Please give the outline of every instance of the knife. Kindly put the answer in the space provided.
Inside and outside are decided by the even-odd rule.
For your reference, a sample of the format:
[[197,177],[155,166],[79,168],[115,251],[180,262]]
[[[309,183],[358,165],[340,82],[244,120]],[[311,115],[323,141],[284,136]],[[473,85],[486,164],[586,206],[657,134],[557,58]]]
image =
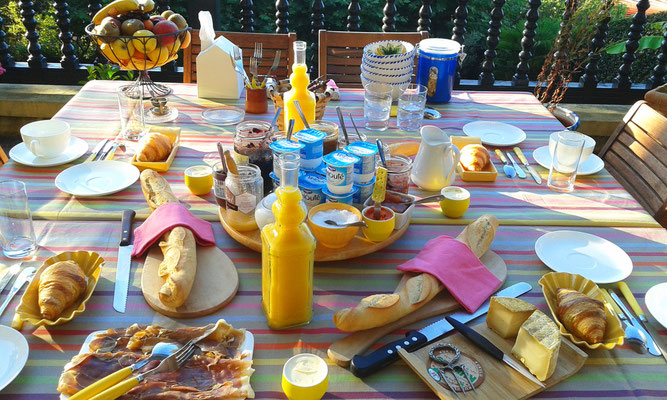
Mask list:
[[507,355],[502,352],[503,351],[494,345],[483,336],[466,325],[461,321],[457,320],[447,315],[446,320],[451,323],[454,328],[465,337],[474,343],[478,347],[496,359],[503,362],[533,382],[544,388],[546,386],[534,376],[524,367]]
[[500,150],[496,149],[495,152],[498,157],[503,163],[503,170],[506,176],[510,178],[514,178],[516,176],[516,172],[513,167],[509,165],[509,163],[503,154]]
[[84,161],[87,162],[94,161],[97,157],[102,149],[109,141],[109,139],[108,138],[99,142],[94,148],[91,153],[91,155]]
[[[402,348],[411,352],[416,350],[422,347],[428,343],[440,337],[453,329],[452,325],[444,319],[441,319],[417,331],[412,331],[408,332],[405,338],[397,340],[386,345],[366,356],[357,355],[353,357],[350,365],[350,369],[356,377],[361,377],[367,376],[391,364],[399,358],[397,349]],[[517,297],[533,289],[527,282],[521,282],[499,291],[495,296],[512,297]],[[489,299],[472,314],[463,311],[452,314],[460,321],[467,322],[487,313],[490,305]]]
[[510,152],[507,152],[507,156],[511,162],[513,166],[519,177],[519,178],[524,179],[528,176],[526,174],[523,170],[516,162],[512,156]]
[[537,184],[541,184],[542,182],[542,178],[537,172],[528,162],[526,158],[519,147],[514,147],[513,149],[519,159],[530,173]]
[[7,269],[4,275],[0,281],[0,294],[12,278],[20,271],[20,267],[22,263],[17,263]]
[[625,314],[627,319],[626,324],[631,325],[636,328],[642,336],[644,336],[646,347],[650,354],[657,356],[661,355],[660,351],[655,347],[655,343],[653,342],[654,347],[649,347],[648,344],[649,339],[643,330],[639,323],[629,311],[617,295],[613,291],[609,290],[609,294]]
[[101,160],[104,155],[113,145],[113,141],[107,139],[105,143],[100,150],[95,156],[92,160],[92,161],[96,161]]
[[13,285],[5,301],[0,308],[0,317],[4,311],[9,304],[12,299],[15,295],[23,286],[27,282],[31,281],[34,276],[36,271],[34,267],[27,267],[20,272]]
[[625,282],[618,282],[618,286],[632,309],[639,318],[639,323],[635,327],[644,333],[647,344],[647,348],[650,354],[658,356],[663,355],[667,359],[667,355],[664,355],[661,350],[656,344],[653,336],[649,333],[647,328],[648,322],[636,299]]
[[131,266],[131,255],[133,246],[132,241],[132,223],[136,211],[127,209],[123,211],[121,225],[121,238],[118,253],[116,279],[113,302],[113,308],[120,313],[124,313],[126,309],[126,304],[129,285],[129,281]]

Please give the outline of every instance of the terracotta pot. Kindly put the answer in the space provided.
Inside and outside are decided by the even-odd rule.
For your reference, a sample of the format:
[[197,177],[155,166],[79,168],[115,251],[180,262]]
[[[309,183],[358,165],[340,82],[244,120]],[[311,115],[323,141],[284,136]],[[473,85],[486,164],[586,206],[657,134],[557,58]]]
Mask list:
[[566,129],[574,131],[579,127],[580,123],[580,119],[578,115],[572,111],[568,109],[558,105],[547,105],[547,107],[552,114],[564,125]]
[[660,86],[647,92],[644,97],[647,102],[650,103],[651,107],[662,113],[667,115],[667,83]]

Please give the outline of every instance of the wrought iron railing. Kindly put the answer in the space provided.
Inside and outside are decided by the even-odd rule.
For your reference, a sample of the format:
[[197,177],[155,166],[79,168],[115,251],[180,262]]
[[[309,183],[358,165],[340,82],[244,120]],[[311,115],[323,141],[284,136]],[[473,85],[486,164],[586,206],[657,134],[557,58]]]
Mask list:
[[[601,21],[589,46],[590,58],[581,75],[580,81],[571,83],[565,101],[595,103],[630,103],[641,97],[646,90],[664,84],[667,73],[667,31],[664,35],[657,62],[647,83],[631,82],[630,75],[646,20],[646,12],[650,5],[649,0],[639,0],[626,43],[626,50],[622,57],[622,64],[613,83],[601,83],[598,76],[599,52],[606,44],[609,19]],[[0,18],[0,63],[9,71],[0,77],[0,82],[13,83],[73,84],[85,78],[86,72],[83,64],[78,60],[74,49],[67,1],[54,1],[62,55],[59,63],[48,63],[42,53],[35,15],[36,11],[33,1],[20,1],[19,5],[26,32],[28,57],[25,61],[13,60],[6,41],[2,18]],[[486,40],[487,46],[478,79],[462,79],[457,72],[456,88],[467,90],[503,90],[532,91],[535,85],[529,78],[531,60],[542,0],[529,0],[516,70],[511,81],[497,81],[494,76],[495,65],[503,18],[503,7],[507,0],[488,0],[493,3]],[[463,44],[466,36],[468,9],[468,0],[457,0],[458,4],[454,12],[451,38]],[[325,3],[321,0],[315,0],[311,2],[312,11],[310,37],[306,39],[312,42],[313,55],[317,53],[317,32],[325,26]],[[239,22],[241,31],[251,32],[255,30],[255,17],[259,11],[254,8],[253,0],[240,0]],[[290,32],[289,17],[289,0],[276,0],[275,5],[275,32],[286,33]],[[432,0],[422,0],[415,27],[419,31],[431,31]],[[383,9],[382,32],[395,32],[397,8],[394,0],[387,0]],[[348,31],[360,31],[362,1],[349,0],[347,26]],[[151,73],[154,80],[167,81],[182,81],[182,70],[171,63]],[[189,20],[194,20],[198,10],[215,8],[216,0],[188,1]],[[88,12],[91,17],[102,7],[100,1],[89,1]],[[158,10],[170,9],[169,0],[156,0]],[[314,55],[313,64],[318,61]]]

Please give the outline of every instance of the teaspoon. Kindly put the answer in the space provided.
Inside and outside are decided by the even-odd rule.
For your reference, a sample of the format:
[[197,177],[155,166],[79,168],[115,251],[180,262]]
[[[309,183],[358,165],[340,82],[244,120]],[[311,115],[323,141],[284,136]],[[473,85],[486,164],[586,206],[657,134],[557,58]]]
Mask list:
[[325,220],[324,222],[329,225],[335,226],[338,227],[350,227],[354,226],[367,227],[367,225],[365,221],[360,221],[345,223],[341,224],[333,220]]
[[647,347],[646,343],[646,339],[643,333],[633,325],[638,323],[629,311],[614,292],[611,290],[609,290],[609,294],[617,304],[625,317],[624,323],[626,324],[625,331],[626,340],[631,344],[635,346],[642,353],[646,352]]

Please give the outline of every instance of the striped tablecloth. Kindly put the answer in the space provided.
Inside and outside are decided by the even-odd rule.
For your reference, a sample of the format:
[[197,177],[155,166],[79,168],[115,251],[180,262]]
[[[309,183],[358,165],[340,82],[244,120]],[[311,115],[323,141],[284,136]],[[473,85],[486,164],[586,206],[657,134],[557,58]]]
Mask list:
[[[538,185],[531,179],[509,179],[500,173],[497,180],[491,183],[462,182],[458,177],[456,183],[469,189],[472,197],[470,209],[462,219],[446,219],[436,208],[425,206],[419,206],[413,216],[413,223],[434,224],[466,224],[483,213],[492,212],[506,225],[536,225],[659,226],[605,169],[598,174],[578,177],[574,194],[559,194],[548,189],[545,183]],[[454,135],[462,135],[462,127],[468,122],[486,120],[506,122],[519,127],[527,133],[527,139],[519,146],[546,181],[548,171],[534,163],[531,154],[536,148],[547,145],[549,133],[562,129],[562,125],[529,93],[489,92],[456,92],[450,103],[436,106],[443,114],[442,119],[427,121]],[[203,163],[212,164],[218,161],[215,143],[221,140],[226,147],[232,148],[234,127],[218,127],[207,124],[201,118],[201,110],[220,104],[197,98],[195,84],[169,84],[175,90],[169,101],[179,109],[179,118],[171,124],[182,127],[181,146],[172,167],[165,175],[178,197],[184,200],[196,214],[209,221],[217,221],[217,207],[212,194],[200,197],[191,195],[183,183],[183,170],[189,166]],[[54,178],[69,165],[50,168],[32,168],[10,162],[0,170],[0,179],[8,178],[21,179],[27,183],[34,217],[42,219],[119,219],[121,210],[128,208],[137,210],[139,218],[145,218],[149,212],[138,183],[115,195],[97,198],[76,198],[61,192],[54,186]],[[94,81],[89,83],[54,117],[71,123],[74,135],[87,140],[91,149],[101,138],[114,137],[119,130],[118,107],[115,91],[120,82]],[[329,103],[324,118],[337,121],[335,106],[340,105],[345,115],[350,111],[359,122],[363,121],[363,90],[345,89],[341,94],[341,101]],[[391,119],[391,128],[382,133],[366,132],[372,139],[379,137],[388,142],[410,139],[419,140],[417,133],[406,133],[395,128],[395,119]],[[246,115],[246,119],[271,120],[272,114],[259,115]],[[410,191],[419,196],[431,195],[413,186]],[[242,106],[242,99],[225,104]]]

